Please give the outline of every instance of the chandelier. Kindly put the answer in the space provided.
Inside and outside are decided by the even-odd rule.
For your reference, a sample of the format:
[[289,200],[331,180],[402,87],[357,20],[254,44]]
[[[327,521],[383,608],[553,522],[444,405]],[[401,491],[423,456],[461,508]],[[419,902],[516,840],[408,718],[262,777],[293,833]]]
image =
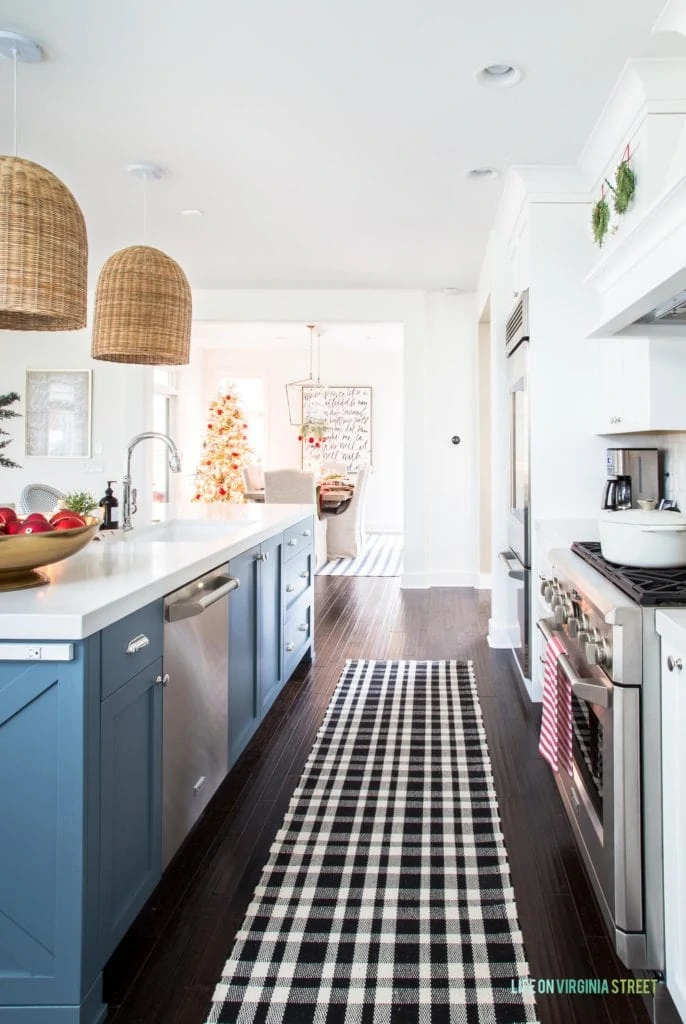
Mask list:
[[[290,425],[301,427],[303,423],[316,424],[321,427],[322,433],[326,432],[326,386],[321,383],[320,370],[319,334],[316,330],[316,325],[311,324],[307,325],[310,334],[309,340],[310,356],[309,377],[294,381],[285,385],[289,418]],[[304,393],[304,388],[308,389],[306,399]]]

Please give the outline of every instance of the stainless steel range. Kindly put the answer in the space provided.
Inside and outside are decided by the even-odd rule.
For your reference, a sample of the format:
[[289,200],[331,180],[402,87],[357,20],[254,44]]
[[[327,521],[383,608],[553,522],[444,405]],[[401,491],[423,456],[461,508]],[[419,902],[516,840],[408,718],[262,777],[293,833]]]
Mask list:
[[573,775],[562,770],[555,775],[562,800],[619,957],[628,968],[664,969],[664,932],[662,859],[660,660],[659,638],[655,628],[655,608],[686,604],[686,570],[626,569],[603,560],[598,543],[581,543],[547,553],[554,574],[541,582],[541,594],[550,614],[536,624],[547,639],[553,632],[561,638],[566,653],[559,660],[560,671],[567,676],[572,689]]

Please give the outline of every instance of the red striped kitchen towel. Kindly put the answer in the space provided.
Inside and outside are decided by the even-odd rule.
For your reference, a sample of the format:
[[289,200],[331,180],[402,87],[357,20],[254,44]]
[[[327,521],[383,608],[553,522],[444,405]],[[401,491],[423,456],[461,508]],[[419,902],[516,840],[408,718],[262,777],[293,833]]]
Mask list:
[[572,699],[571,686],[564,672],[560,670],[558,662],[559,655],[565,653],[563,644],[558,636],[553,636],[547,643],[545,657],[541,728],[539,744],[539,751],[555,771],[565,769],[572,776]]

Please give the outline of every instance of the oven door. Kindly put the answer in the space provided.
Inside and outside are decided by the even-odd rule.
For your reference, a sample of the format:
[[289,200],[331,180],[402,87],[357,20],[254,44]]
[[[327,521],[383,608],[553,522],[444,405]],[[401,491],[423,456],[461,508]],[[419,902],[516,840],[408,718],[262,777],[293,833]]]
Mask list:
[[[597,897],[614,939],[617,952],[628,967],[641,965],[627,962],[643,957],[644,938],[634,943],[633,934],[643,932],[643,893],[641,832],[640,731],[639,726],[640,692],[638,687],[625,687],[613,684],[600,667],[588,665],[575,643],[557,632],[567,652],[558,658],[558,670],[571,686],[572,702],[573,775],[563,770],[556,773],[556,782]],[[552,634],[552,624],[545,619],[536,623],[547,641]]]
[[508,358],[509,400],[509,511],[508,540],[512,549],[526,568],[530,568],[529,489],[529,419],[527,377],[528,342],[524,341]]

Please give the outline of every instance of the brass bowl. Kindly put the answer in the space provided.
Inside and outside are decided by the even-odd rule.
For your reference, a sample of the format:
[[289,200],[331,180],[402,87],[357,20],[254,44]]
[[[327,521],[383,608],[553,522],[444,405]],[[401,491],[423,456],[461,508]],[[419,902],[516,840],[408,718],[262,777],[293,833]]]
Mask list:
[[37,567],[43,567],[66,559],[87,545],[99,528],[100,520],[90,516],[84,516],[87,526],[68,530],[55,530],[41,533],[8,535],[0,534],[0,591],[8,591],[39,586],[50,582],[49,577],[37,571]]

